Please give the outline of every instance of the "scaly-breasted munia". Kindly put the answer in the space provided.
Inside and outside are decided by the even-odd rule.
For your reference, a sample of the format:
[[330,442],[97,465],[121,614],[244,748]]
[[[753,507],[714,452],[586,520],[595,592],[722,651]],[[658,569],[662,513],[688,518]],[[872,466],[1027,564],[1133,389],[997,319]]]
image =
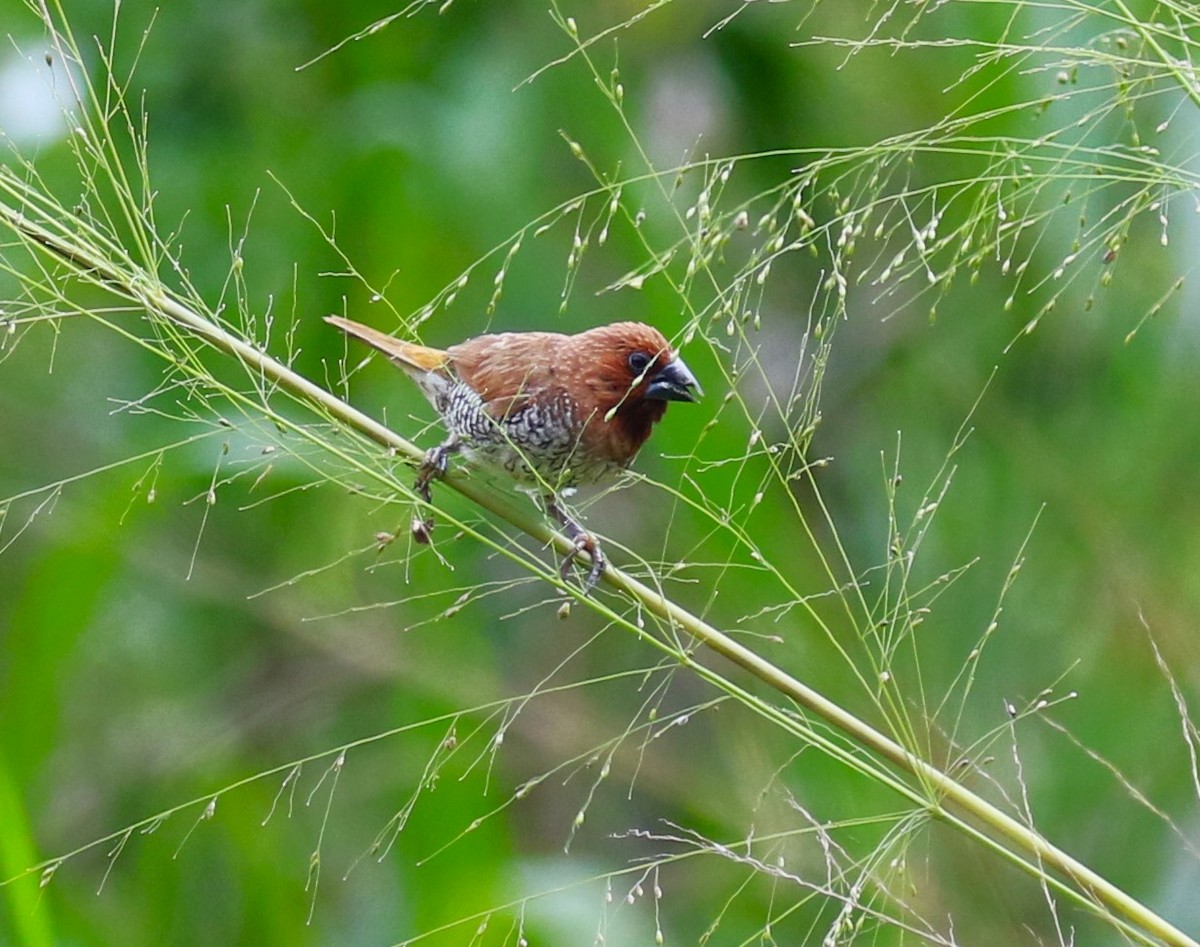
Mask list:
[[[592,561],[585,588],[594,587],[606,564],[598,542],[564,511],[558,500],[561,490],[610,479],[629,466],[671,401],[695,402],[703,392],[693,375],[658,329],[635,322],[620,322],[571,335],[548,332],[516,332],[477,336],[443,351],[397,340],[372,328],[341,317],[329,316],[326,321],[382,352],[416,382],[450,431],[448,439],[428,453],[417,477],[416,490],[428,503],[430,481],[446,471],[450,455],[460,452],[478,466],[500,472],[543,493],[548,513],[564,526],[575,547],[560,566],[563,577],[580,551],[587,551]],[[413,523],[416,539],[425,541],[433,523],[419,519]]]

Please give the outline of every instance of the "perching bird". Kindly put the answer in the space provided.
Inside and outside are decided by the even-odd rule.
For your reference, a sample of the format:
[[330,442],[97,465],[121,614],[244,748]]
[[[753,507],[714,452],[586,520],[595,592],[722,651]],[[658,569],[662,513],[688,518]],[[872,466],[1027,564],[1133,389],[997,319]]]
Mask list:
[[[559,569],[564,579],[577,553],[586,550],[592,561],[585,588],[590,591],[602,574],[606,560],[596,540],[564,511],[558,500],[562,490],[610,479],[630,465],[671,401],[695,402],[703,392],[693,375],[659,330],[640,323],[620,322],[571,335],[547,332],[517,332],[476,336],[444,351],[397,340],[372,328],[341,317],[329,316],[326,321],[377,349],[413,379],[438,412],[449,431],[449,438],[428,453],[417,477],[416,490],[428,503],[431,480],[447,471],[450,455],[460,452],[470,461],[537,488],[545,496],[547,512],[565,528],[574,545]],[[427,541],[432,522],[417,519],[412,527],[418,541]]]

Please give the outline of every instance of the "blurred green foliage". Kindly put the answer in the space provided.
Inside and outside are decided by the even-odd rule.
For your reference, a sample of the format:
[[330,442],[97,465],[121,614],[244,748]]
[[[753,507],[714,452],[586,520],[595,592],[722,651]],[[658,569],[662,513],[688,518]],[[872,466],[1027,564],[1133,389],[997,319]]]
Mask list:
[[[476,544],[447,535],[435,555],[375,550],[374,533],[397,528],[397,510],[353,495],[281,455],[258,484],[265,438],[243,428],[156,453],[197,433],[174,416],[118,409],[159,385],[163,367],[102,326],[72,318],[28,332],[0,364],[0,498],[137,458],[8,506],[0,538],[0,872],[6,877],[115,832],[112,840],[65,861],[42,891],[35,875],[0,890],[0,943],[392,943],[475,917],[426,941],[497,943],[627,943],[693,943],[720,920],[711,943],[819,942],[840,906],[719,855],[683,858],[641,879],[638,859],[688,846],[623,835],[633,829],[733,843],[836,820],[839,843],[870,852],[899,800],[781,737],[686,673],[581,608],[557,622],[555,596]],[[632,137],[577,58],[522,81],[571,47],[541,2],[425,8],[317,58],[395,8],[385,4],[137,2],[120,6],[116,71],[138,60],[127,100],[147,112],[157,226],[175,233],[190,281],[216,306],[240,240],[249,307],[279,353],[295,319],[294,366],[333,386],[346,348],[318,317],[334,311],[440,345],[489,329],[580,328],[623,317],[653,322],[677,337],[689,323],[677,295],[649,279],[642,291],[599,292],[647,260],[631,227],[590,248],[561,314],[574,217],[521,244],[493,316],[485,312],[507,240],[539,215],[598,185],[564,135],[603,173],[625,178],[699,157],[868,145],[954,115],[1029,102],[988,122],[991,134],[1035,137],[1059,123],[1054,69],[1004,69],[958,84],[976,52],[959,46],[859,50],[801,40],[870,33],[871,4],[752,4],[710,32],[737,4],[672,2],[590,48],[600,71],[618,65]],[[919,665],[927,694],[940,695],[984,634],[1027,533],[1033,536],[955,734],[965,743],[1008,723],[1003,703],[1079,694],[1019,729],[1022,772],[1039,830],[1185,927],[1198,928],[1194,765],[1147,629],[1187,699],[1195,703],[1200,560],[1195,290],[1169,291],[1197,257],[1197,224],[1172,217],[1167,247],[1150,212],[1134,220],[1117,258],[1071,286],[1030,335],[1020,333],[1055,291],[1049,282],[1016,293],[996,258],[936,301],[853,284],[833,343],[811,458],[832,458],[815,478],[866,597],[873,600],[889,544],[887,488],[899,452],[898,517],[912,518],[968,416],[970,429],[918,565],[925,582],[976,559],[920,629]],[[756,617],[767,582],[740,564],[724,572],[712,522],[638,483],[588,507],[590,524],[649,560],[709,562],[671,592],[829,695],[869,713],[858,684],[801,608]],[[1004,944],[1056,937],[1039,887],[940,827],[907,853],[923,915],[952,918],[959,943]],[[701,465],[746,456],[751,422],[722,412],[720,327],[684,352],[710,395],[698,410],[674,409],[637,465],[650,478],[678,486],[682,467],[722,504],[748,502],[738,465]],[[781,262],[762,310],[761,349],[769,378],[790,384],[824,259]],[[779,488],[747,522],[762,553],[806,595],[829,592]],[[439,437],[416,393],[384,365],[353,375],[349,400],[427,446]],[[998,36],[1015,7],[953,3],[911,39]],[[744,199],[786,181],[806,160],[794,153],[741,162],[730,186]],[[1050,275],[1069,249],[1073,209],[1027,241],[1031,272]],[[1097,125],[1113,146],[1132,146],[1166,117],[1155,102]],[[67,13],[98,71],[95,36],[110,36],[111,4],[79,0]],[[0,0],[12,47],[37,59],[45,32],[21,2]],[[62,141],[17,142],[52,185],[71,187],[71,160]],[[1197,109],[1178,104],[1162,150],[1195,169]],[[570,10],[586,38],[647,8],[615,0]],[[412,314],[497,246],[456,302],[416,326]],[[972,161],[947,152],[912,167],[914,182],[970,177]],[[1013,793],[1013,754],[1007,736],[992,751],[995,781]],[[381,857],[369,847],[416,793],[410,818]],[[826,871],[812,844],[788,869],[819,886]],[[503,710],[464,712],[568,681],[585,682]],[[649,213],[643,228],[656,245],[679,238],[668,215]],[[607,744],[634,725],[647,729],[615,753],[609,778],[599,779]],[[1175,820],[1160,820],[1098,761],[1106,761]],[[149,835],[123,827],[192,799]],[[323,226],[381,300],[361,283],[292,200]],[[1115,936],[1072,912],[1080,944]],[[215,473],[250,470],[206,503]],[[498,589],[454,611],[457,596],[485,582]],[[1169,304],[1126,343],[1142,314],[1164,295]],[[625,199],[655,208],[653,188],[633,184]],[[661,686],[661,724],[638,714]],[[431,774],[451,735],[465,750]],[[529,798],[506,803],[520,784],[546,774]],[[1023,43],[1053,10],[1021,21]],[[448,510],[477,519],[464,500],[442,496]],[[800,503],[820,523],[815,497],[798,484]],[[815,610],[833,620],[837,599],[815,599]],[[345,753],[348,743],[413,726]],[[275,776],[221,791],[277,766]]]

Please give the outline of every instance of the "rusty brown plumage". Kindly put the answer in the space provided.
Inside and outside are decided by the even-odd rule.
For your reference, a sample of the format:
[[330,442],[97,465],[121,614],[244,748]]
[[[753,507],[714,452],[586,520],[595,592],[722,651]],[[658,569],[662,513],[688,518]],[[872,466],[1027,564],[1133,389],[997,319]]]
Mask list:
[[[485,468],[501,471],[521,483],[535,486],[547,497],[547,510],[565,526],[577,548],[563,563],[563,575],[577,552],[586,550],[593,560],[587,588],[597,581],[605,562],[597,542],[563,511],[558,497],[564,489],[608,479],[628,467],[665,413],[668,401],[695,401],[702,392],[694,377],[658,329],[639,323],[619,322],[572,335],[547,332],[484,334],[442,350],[406,343],[350,320],[331,316],[327,321],[381,351],[416,382],[448,427],[450,438],[429,453],[417,480],[418,491],[428,501],[430,480],[447,470],[449,456],[458,452]],[[425,538],[432,524],[424,519],[413,526],[418,539]]]

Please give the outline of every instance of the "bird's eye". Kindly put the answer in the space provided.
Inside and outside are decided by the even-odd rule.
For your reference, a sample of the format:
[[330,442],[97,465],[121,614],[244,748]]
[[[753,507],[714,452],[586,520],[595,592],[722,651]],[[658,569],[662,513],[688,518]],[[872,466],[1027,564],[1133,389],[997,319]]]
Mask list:
[[630,369],[635,376],[639,376],[645,372],[651,361],[651,357],[645,353],[640,351],[636,351],[629,355],[627,362]]

